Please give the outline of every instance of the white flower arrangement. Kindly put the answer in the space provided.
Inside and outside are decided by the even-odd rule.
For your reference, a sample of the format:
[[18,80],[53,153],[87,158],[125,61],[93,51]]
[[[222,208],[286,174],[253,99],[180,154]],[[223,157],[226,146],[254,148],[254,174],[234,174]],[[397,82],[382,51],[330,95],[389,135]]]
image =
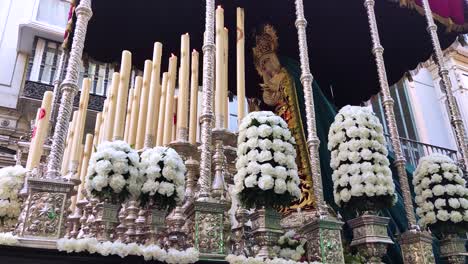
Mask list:
[[236,163],[237,173],[234,178],[234,191],[239,197],[241,202],[245,207],[250,208],[267,205],[272,206],[288,206],[292,201],[301,198],[301,191],[299,187],[300,182],[296,161],[295,140],[288,128],[287,123],[280,117],[268,111],[254,112],[249,114],[243,119],[239,128],[238,146],[237,153],[238,158]]
[[177,203],[183,200],[185,192],[185,178],[186,168],[182,159],[174,149],[165,147],[156,147],[154,148],[145,150],[141,155],[140,171],[144,179],[143,182],[141,198],[142,205],[145,205],[151,202],[161,209],[173,209]]
[[234,255],[230,254],[225,259],[228,263],[233,264],[308,264],[306,263],[313,264],[322,264],[322,262],[308,262],[306,261],[300,262],[292,260],[280,258],[269,259],[265,259],[260,257],[250,257]]
[[428,227],[435,233],[446,231],[451,232],[466,231],[468,227],[468,188],[466,188],[466,183],[461,170],[451,158],[441,154],[431,154],[431,155],[421,158],[413,177],[413,183],[416,196],[415,198],[417,206],[416,212],[419,218],[419,223],[423,228]]
[[15,225],[18,217],[21,211],[21,202],[18,194],[23,184],[26,173],[26,169],[21,166],[13,166],[7,167],[0,169],[0,227],[11,227]]
[[280,237],[278,241],[278,246],[274,247],[274,249],[281,258],[291,260],[298,261],[302,260],[305,256],[305,251],[304,246],[307,241],[306,239],[299,236],[294,230],[290,230]]
[[0,233],[0,245],[5,245],[9,246],[18,244],[18,237],[14,235],[10,232],[6,232],[8,233]]
[[111,202],[121,203],[131,196],[137,198],[140,194],[142,183],[142,178],[139,171],[139,154],[134,150],[124,141],[114,141],[112,142],[102,142],[97,148],[96,152],[92,154],[89,164],[86,182],[85,183],[86,189],[89,194],[103,200],[108,200]]
[[394,184],[391,171],[389,167],[388,152],[385,145],[385,139],[383,133],[383,128],[378,119],[370,108],[349,105],[342,108],[336,116],[330,128],[328,136],[328,148],[331,152],[331,159],[330,166],[334,171],[332,177],[334,184],[334,199],[336,204],[341,207],[350,207],[353,209],[363,210],[374,209],[378,210],[383,208],[392,206],[396,201],[395,185]]
[[57,249],[60,251],[66,251],[67,253],[78,252],[82,252],[86,251],[92,254],[97,253],[104,256],[113,255],[117,255],[123,258],[130,255],[143,256],[146,261],[154,260],[174,264],[178,263],[182,264],[194,263],[199,260],[199,252],[194,248],[189,248],[183,251],[172,249],[165,250],[156,245],[141,245],[134,243],[127,244],[120,242],[98,242],[97,238],[73,239],[69,239],[63,238],[58,240],[57,241]]

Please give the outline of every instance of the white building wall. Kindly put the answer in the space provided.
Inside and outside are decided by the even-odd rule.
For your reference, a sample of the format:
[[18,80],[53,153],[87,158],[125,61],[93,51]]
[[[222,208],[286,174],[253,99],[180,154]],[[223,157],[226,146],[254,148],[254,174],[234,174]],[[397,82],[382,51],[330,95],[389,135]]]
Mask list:
[[413,82],[407,86],[412,109],[420,141],[429,144],[452,149],[456,149],[456,145],[454,139],[450,123],[446,111],[443,100],[440,95],[438,89],[435,85],[431,72],[424,68],[419,71],[417,75],[413,76]]
[[30,20],[34,9],[34,4],[35,0],[2,0],[0,3],[0,54],[0,90],[1,94],[0,99],[0,107],[12,108],[16,108],[20,89],[22,83],[28,56],[17,52],[18,34],[19,24]]

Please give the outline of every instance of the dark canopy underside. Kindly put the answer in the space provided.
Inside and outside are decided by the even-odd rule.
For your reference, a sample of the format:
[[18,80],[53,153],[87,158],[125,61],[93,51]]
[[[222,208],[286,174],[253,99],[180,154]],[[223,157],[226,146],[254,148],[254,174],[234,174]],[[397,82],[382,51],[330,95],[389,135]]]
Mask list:
[[[93,16],[90,22],[84,51],[95,60],[107,62],[119,62],[122,49],[126,49],[132,52],[134,65],[142,70],[145,59],[151,59],[153,44],[157,40],[163,43],[163,57],[162,70],[166,71],[170,53],[179,54],[181,34],[188,32],[191,37],[191,48],[201,51],[205,17],[205,1],[197,0],[179,0],[159,1],[137,0],[128,1],[102,0],[94,0],[93,5]],[[376,68],[371,49],[371,42],[363,0],[310,0],[304,1],[309,46],[309,54],[312,73],[327,96],[338,106],[349,104],[357,104],[368,99],[379,91]],[[260,97],[259,84],[260,80],[254,68],[251,49],[254,44],[252,37],[256,28],[265,23],[269,23],[275,26],[278,32],[281,54],[298,60],[297,32],[294,24],[295,20],[294,1],[278,0],[224,0],[215,3],[222,5],[225,11],[225,24],[229,30],[229,89],[235,93],[236,87],[235,69],[236,7],[243,7],[245,11],[246,43],[246,88],[248,97]],[[432,48],[424,17],[413,10],[402,8],[396,3],[384,0],[376,0],[376,11],[381,40],[384,47],[387,71],[390,84],[397,82],[407,71],[415,68],[417,64],[429,58]],[[447,33],[444,26],[439,25],[439,35],[443,48],[447,47],[456,39],[456,33]]]

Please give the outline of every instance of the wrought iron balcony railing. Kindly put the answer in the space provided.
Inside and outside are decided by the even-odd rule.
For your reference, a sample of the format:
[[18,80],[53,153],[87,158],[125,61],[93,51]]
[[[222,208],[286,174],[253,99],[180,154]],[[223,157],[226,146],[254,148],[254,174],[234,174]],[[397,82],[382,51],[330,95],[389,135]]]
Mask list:
[[[34,99],[38,100],[42,100],[43,96],[46,91],[52,91],[54,86],[46,84],[27,80],[25,82],[22,97]],[[90,94],[89,102],[88,105],[88,109],[96,111],[102,111],[103,106],[105,98],[106,97],[94,94]],[[79,104],[80,92],[74,97],[74,107],[78,107]]]
[[[409,139],[400,137],[400,141],[402,146],[402,150],[406,158],[407,162],[415,167],[418,165],[419,159],[430,154],[435,153],[439,153],[448,156],[457,162],[457,151],[455,150],[428,144]],[[387,145],[389,150],[393,150],[391,143],[390,135],[385,134]]]

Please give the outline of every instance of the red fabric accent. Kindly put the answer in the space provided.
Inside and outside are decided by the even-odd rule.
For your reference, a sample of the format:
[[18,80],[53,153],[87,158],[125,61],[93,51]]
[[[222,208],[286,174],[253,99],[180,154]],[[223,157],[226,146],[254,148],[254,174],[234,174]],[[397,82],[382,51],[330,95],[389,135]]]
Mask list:
[[173,124],[176,124],[177,122],[177,116],[178,115],[174,114],[173,119]]
[[[463,0],[429,0],[432,12],[444,18],[451,18],[454,23],[460,25],[465,24],[464,12],[463,7]],[[422,7],[422,0],[415,0],[416,4]]]
[[46,115],[46,110],[44,108],[40,108],[39,117],[38,115],[38,120],[42,120]]
[[32,138],[34,138],[36,134],[37,130],[37,129],[36,125],[33,129],[32,134]]

